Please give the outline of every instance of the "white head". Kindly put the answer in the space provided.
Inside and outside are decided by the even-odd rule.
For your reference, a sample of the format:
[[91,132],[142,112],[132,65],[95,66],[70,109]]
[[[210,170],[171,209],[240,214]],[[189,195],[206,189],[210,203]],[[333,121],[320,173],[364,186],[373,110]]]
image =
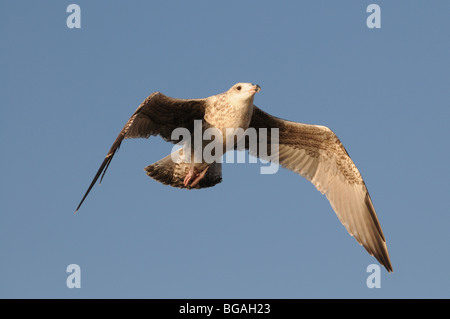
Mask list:
[[230,88],[227,92],[227,96],[231,103],[236,106],[241,106],[239,105],[246,106],[253,105],[253,99],[255,94],[261,90],[260,86],[250,83],[237,83]]

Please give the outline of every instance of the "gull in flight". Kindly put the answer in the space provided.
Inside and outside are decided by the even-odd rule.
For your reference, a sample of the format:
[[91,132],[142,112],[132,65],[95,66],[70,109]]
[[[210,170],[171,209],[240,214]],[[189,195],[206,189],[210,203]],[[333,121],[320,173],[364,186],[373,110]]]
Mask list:
[[[250,146],[248,142],[244,143],[250,154],[268,160],[275,161],[282,166],[302,176],[311,182],[320,192],[326,196],[339,219],[351,236],[384,266],[389,273],[393,271],[384,235],[367,188],[359,171],[336,135],[328,128],[324,126],[304,124],[280,119],[265,112],[253,104],[255,94],[260,91],[260,86],[249,83],[237,83],[226,92],[205,98],[197,99],[181,99],[169,97],[159,92],[153,93],[144,100],[123,127],[110,149],[76,210],[79,209],[98,179],[102,180],[114,156],[124,139],[133,138],[147,138],[158,135],[165,140],[176,144],[180,142],[180,138],[172,139],[172,132],[179,127],[185,129],[195,136],[194,122],[202,122],[202,132],[211,127],[223,133],[223,152],[236,148],[237,140],[227,144],[227,128],[246,130],[253,127],[259,133],[261,128],[271,129],[276,128],[279,132],[276,155],[268,158]],[[187,154],[180,149],[157,162],[145,167],[146,174],[164,184],[179,188],[198,189],[214,186],[222,181],[222,162],[186,161]],[[264,142],[269,149],[271,145],[270,135]]]

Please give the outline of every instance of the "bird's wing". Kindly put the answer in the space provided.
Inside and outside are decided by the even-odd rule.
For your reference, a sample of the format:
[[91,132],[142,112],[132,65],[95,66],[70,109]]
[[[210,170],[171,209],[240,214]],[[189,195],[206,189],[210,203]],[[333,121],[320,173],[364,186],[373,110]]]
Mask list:
[[172,131],[177,128],[186,128],[192,132],[194,125],[194,120],[203,120],[206,104],[206,99],[193,99],[189,100],[172,98],[164,95],[159,92],[155,92],[145,99],[132,115],[120,132],[106,156],[75,212],[79,209],[92,188],[102,174],[101,181],[114,155],[119,148],[123,140],[129,138],[148,138],[152,135],[160,135],[164,140],[177,143],[181,140],[178,139],[171,140]]
[[[327,127],[314,125],[310,125],[287,121],[277,118],[266,113],[254,106],[250,127],[254,127],[258,132],[258,128],[279,128],[278,152],[272,153],[270,158],[261,154],[250,154],[276,162],[278,154],[278,163],[284,167],[297,173],[309,180],[321,193],[325,194],[341,222],[352,236],[391,273],[392,268],[384,236],[368,191],[360,173],[337,136]],[[268,133],[268,144],[266,148],[270,150],[270,143],[271,137]]]

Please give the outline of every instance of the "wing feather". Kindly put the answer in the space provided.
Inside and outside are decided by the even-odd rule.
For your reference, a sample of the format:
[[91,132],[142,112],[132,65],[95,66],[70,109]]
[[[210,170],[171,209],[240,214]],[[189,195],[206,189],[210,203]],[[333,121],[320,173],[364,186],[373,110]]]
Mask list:
[[[369,194],[359,171],[342,144],[335,134],[328,127],[292,122],[277,118],[266,113],[255,106],[250,126],[256,129],[263,128],[279,128],[279,151],[266,158],[261,154],[251,154],[277,162],[284,167],[308,179],[321,193],[325,194],[337,216],[349,233],[353,237],[391,273],[392,267],[383,233]],[[267,144],[267,149],[272,148]],[[270,138],[268,138],[268,144],[270,144]]]
[[177,139],[171,140],[172,131],[176,128],[186,128],[192,132],[194,125],[194,120],[199,119],[203,119],[206,105],[206,99],[192,99],[190,100],[173,98],[166,96],[159,92],[154,92],[143,101],[123,127],[107,154],[95,176],[78,206],[75,212],[76,213],[79,209],[100,176],[101,174],[100,184],[104,176],[111,161],[124,139],[133,138],[148,138],[153,135],[159,135],[165,140],[174,143],[179,143]]

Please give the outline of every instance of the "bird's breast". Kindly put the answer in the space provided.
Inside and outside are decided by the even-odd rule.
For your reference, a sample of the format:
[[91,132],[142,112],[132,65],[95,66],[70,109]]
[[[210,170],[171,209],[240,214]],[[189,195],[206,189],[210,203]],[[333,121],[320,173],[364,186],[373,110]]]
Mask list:
[[253,109],[252,105],[248,106],[234,106],[229,103],[222,103],[218,105],[215,105],[208,110],[205,115],[205,119],[208,123],[208,124],[221,130],[225,133],[225,129],[234,129],[241,128],[245,130],[249,127]]

